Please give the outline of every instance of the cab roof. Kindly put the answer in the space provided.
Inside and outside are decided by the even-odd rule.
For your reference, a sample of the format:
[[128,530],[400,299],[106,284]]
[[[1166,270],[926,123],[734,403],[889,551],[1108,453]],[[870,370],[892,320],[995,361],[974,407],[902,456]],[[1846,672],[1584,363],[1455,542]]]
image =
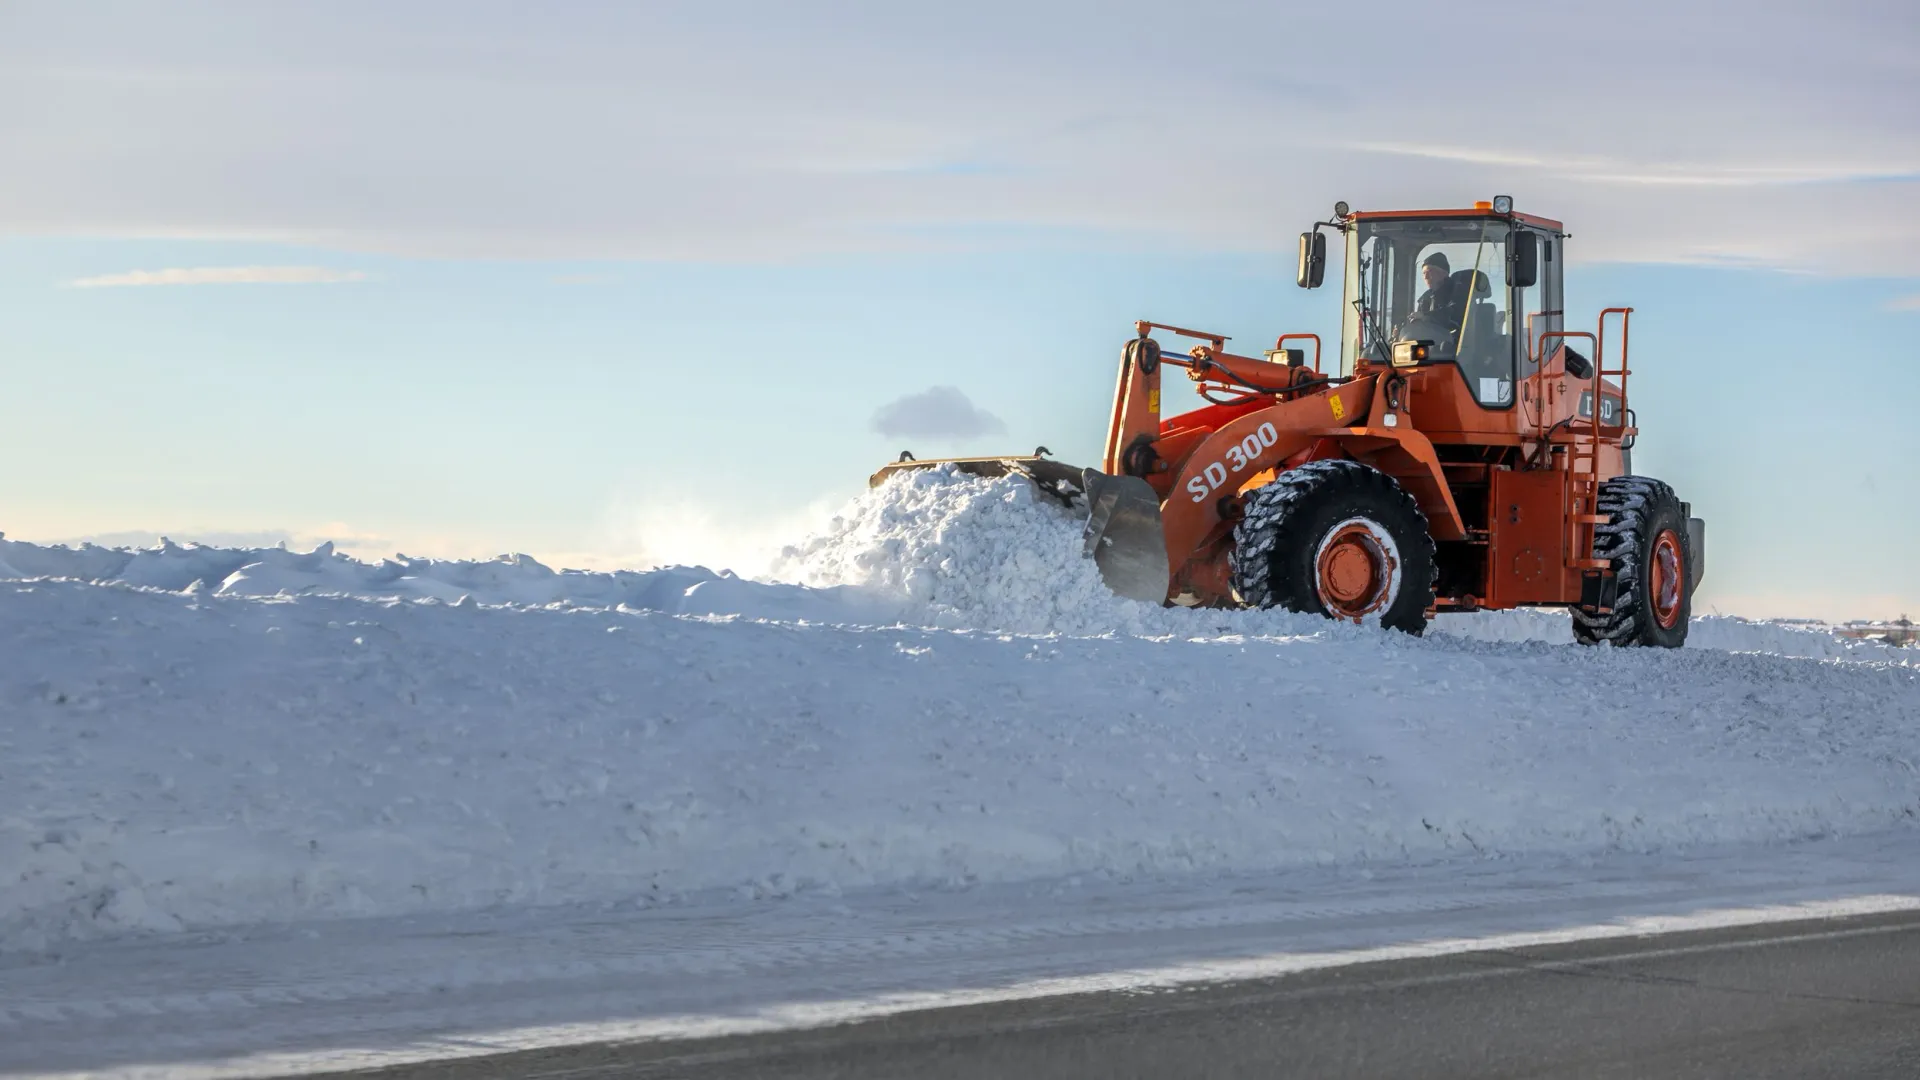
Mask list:
[[1494,218],[1517,221],[1540,229],[1549,229],[1557,233],[1564,232],[1564,225],[1559,221],[1531,214],[1517,212],[1501,215],[1484,208],[1461,208],[1455,209],[1402,210],[1394,211],[1355,211],[1350,214],[1348,220],[1370,220],[1424,218]]

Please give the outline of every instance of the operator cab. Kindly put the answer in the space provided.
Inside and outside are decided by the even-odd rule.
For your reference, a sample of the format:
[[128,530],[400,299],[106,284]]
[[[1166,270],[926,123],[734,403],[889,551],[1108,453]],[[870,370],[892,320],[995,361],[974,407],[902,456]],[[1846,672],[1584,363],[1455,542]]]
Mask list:
[[[1458,369],[1472,398],[1483,408],[1504,410],[1514,406],[1514,388],[1543,332],[1562,328],[1562,274],[1565,233],[1559,222],[1513,212],[1506,199],[1499,213],[1492,202],[1467,210],[1338,213],[1326,224],[1344,233],[1346,246],[1341,374],[1351,375],[1360,361],[1401,367],[1451,365]],[[1303,237],[1303,285],[1308,285],[1305,256],[1318,240],[1318,231]]]

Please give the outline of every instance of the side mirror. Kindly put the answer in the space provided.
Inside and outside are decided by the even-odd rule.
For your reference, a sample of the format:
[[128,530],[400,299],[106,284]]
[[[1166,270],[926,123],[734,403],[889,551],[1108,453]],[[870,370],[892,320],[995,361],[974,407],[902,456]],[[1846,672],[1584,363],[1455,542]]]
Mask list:
[[1506,283],[1509,287],[1526,288],[1534,286],[1538,280],[1540,253],[1539,234],[1524,230],[1513,230],[1508,233],[1506,241]]
[[1323,283],[1326,263],[1326,236],[1316,230],[1300,234],[1297,275],[1297,282],[1300,287],[1308,289],[1317,288]]

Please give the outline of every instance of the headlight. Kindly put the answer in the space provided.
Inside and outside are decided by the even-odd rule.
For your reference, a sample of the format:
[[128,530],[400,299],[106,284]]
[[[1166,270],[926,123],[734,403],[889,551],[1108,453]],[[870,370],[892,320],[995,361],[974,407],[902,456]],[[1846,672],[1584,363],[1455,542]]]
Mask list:
[[1513,208],[1511,196],[1502,195],[1493,197],[1492,208],[1495,213],[1504,215],[1511,213]]

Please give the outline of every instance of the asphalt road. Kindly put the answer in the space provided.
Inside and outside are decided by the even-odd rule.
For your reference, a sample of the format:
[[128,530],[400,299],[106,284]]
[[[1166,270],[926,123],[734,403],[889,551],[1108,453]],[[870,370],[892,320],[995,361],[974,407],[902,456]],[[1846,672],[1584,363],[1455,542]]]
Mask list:
[[919,1012],[823,1029],[703,1040],[594,1045],[465,1059],[343,1075],[477,1080],[510,1077],[762,1078],[1267,1077],[1773,1077],[1920,1078],[1920,912],[1842,920],[1792,923],[1352,966],[1271,979],[1148,993],[1082,995]]

